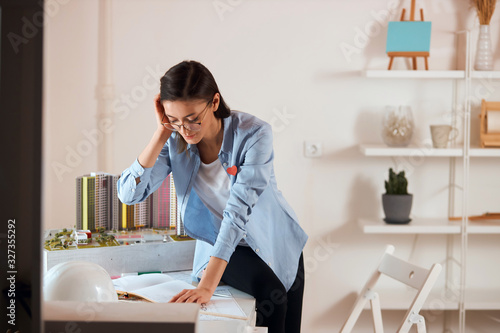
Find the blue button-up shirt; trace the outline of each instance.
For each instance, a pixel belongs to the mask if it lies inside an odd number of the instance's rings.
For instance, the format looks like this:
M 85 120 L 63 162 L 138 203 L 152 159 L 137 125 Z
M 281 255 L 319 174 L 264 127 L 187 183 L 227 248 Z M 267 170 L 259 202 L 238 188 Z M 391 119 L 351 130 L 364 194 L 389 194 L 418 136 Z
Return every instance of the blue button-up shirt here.
M 275 273 L 287 290 L 292 286 L 297 272 L 299 258 L 308 237 L 299 225 L 297 217 L 278 189 L 274 173 L 273 162 L 274 155 L 273 148 L 272 129 L 269 124 L 247 113 L 232 111 L 230 116 L 224 119 L 224 129 L 223 140 L 218 157 L 230 180 L 230 195 L 220 221 L 206 208 L 192 187 L 201 163 L 197 145 L 188 145 L 187 152 L 177 153 L 175 137 L 178 133 L 172 134 L 162 149 L 153 167 L 144 169 L 136 159 L 132 165 L 122 173 L 118 181 L 118 197 L 123 203 L 131 205 L 142 201 L 159 188 L 164 179 L 172 172 L 177 193 L 179 209 L 186 233 L 198 240 L 193 265 L 193 276 L 198 277 L 207 264 L 211 255 L 229 262 L 231 255 L 242 238 Z M 136 177 L 140 177 L 140 182 L 136 184 Z

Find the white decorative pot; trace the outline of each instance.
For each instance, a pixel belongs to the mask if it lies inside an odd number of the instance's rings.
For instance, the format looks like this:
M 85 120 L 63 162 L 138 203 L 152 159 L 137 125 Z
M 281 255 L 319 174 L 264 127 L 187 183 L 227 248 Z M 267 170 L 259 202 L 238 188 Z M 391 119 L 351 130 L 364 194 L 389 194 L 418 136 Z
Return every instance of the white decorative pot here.
M 490 25 L 480 25 L 480 28 L 478 40 L 476 52 L 475 62 L 474 66 L 475 70 L 486 71 L 493 70 L 493 58 L 491 42 L 490 31 Z

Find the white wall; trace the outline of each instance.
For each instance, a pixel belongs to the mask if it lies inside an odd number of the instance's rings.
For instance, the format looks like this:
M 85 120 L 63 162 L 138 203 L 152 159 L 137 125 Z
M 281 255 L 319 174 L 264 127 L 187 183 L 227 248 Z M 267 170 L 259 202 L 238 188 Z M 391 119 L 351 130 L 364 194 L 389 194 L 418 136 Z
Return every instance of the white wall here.
M 424 236 L 402 235 L 389 237 L 363 234 L 357 219 L 383 217 L 380 200 L 388 167 L 394 165 L 390 158 L 367 158 L 358 153 L 357 144 L 365 142 L 381 142 L 379 125 L 385 104 L 407 104 L 412 106 L 417 129 L 414 140 L 418 144 L 430 139 L 428 124 L 447 121 L 451 108 L 451 82 L 444 80 L 429 81 L 366 79 L 360 71 L 370 68 L 386 68 L 388 61 L 385 51 L 386 21 L 375 20 L 396 1 L 377 0 L 339 1 L 243 0 L 199 1 L 113 0 L 113 63 L 117 110 L 112 135 L 114 140 L 113 167 L 106 172 L 119 173 L 133 162 L 150 139 L 155 126 L 152 101 L 159 88 L 159 79 L 168 68 L 185 59 L 199 60 L 210 69 L 231 108 L 248 112 L 275 124 L 275 168 L 279 186 L 299 216 L 301 224 L 310 237 L 305 250 L 307 276 L 303 321 L 304 332 L 328 332 L 338 330 L 354 301 L 354 293 L 360 289 L 386 243 L 393 243 L 401 257 L 409 257 L 424 266 L 445 259 L 445 236 Z M 44 89 L 44 228 L 69 227 L 75 225 L 75 177 L 97 170 L 96 147 L 85 133 L 95 132 L 97 62 L 97 0 L 73 0 L 59 7 L 56 13 L 50 16 L 45 30 Z M 454 31 L 478 26 L 467 1 L 419 1 L 425 8 L 425 17 L 433 22 L 430 69 L 452 69 L 455 65 Z M 405 165 L 410 168 L 408 189 L 415 194 L 413 216 L 444 217 L 447 213 L 448 162 L 440 159 L 406 160 Z M 498 210 L 500 179 L 492 174 L 500 165 L 498 159 L 473 160 L 471 211 L 476 214 Z M 498 237 L 473 236 L 471 284 L 499 287 L 500 271 L 497 265 L 479 266 L 500 250 Z M 472 323 L 471 332 L 493 332 L 499 324 L 489 317 L 500 318 L 498 313 L 471 313 Z M 304 159 L 302 151 L 303 140 L 318 140 L 323 143 L 324 155 L 318 159 Z M 492 23 L 495 54 L 499 55 L 498 12 Z M 439 328 L 442 318 L 439 313 L 432 313 L 430 324 Z M 495 82 L 489 98 L 500 98 L 499 84 Z M 230 9 L 222 13 L 215 8 L 222 3 Z M 404 60 L 396 59 L 395 68 L 404 68 Z M 370 325 L 369 317 L 364 315 L 361 327 Z M 367 28 L 370 37 L 363 37 L 359 31 Z M 399 8 L 390 18 L 399 19 Z M 345 54 L 348 43 L 353 54 Z

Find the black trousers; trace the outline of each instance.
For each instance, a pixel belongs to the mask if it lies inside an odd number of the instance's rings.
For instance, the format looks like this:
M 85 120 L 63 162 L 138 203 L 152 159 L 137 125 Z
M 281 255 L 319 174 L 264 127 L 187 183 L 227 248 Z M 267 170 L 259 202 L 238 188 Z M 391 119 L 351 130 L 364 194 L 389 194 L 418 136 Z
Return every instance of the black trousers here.
M 242 246 L 237 246 L 235 251 L 232 255 L 223 275 L 221 280 L 225 283 L 249 294 L 256 298 L 257 326 L 268 327 L 268 333 L 299 333 L 301 323 L 302 307 L 304 284 L 304 274 L 303 255 L 300 256 L 298 270 L 294 283 L 288 292 L 275 274 L 271 269 L 250 247 Z

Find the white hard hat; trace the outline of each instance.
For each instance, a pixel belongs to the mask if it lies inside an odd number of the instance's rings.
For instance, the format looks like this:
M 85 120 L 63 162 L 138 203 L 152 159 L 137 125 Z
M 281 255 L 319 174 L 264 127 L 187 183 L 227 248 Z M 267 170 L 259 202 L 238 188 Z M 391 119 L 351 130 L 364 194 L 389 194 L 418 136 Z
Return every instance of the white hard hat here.
M 50 269 L 44 276 L 44 286 L 43 288 L 44 300 L 49 301 L 71 301 L 94 302 L 101 302 L 118 301 L 118 297 L 110 277 L 104 268 L 94 263 L 79 261 L 71 261 L 58 264 Z

